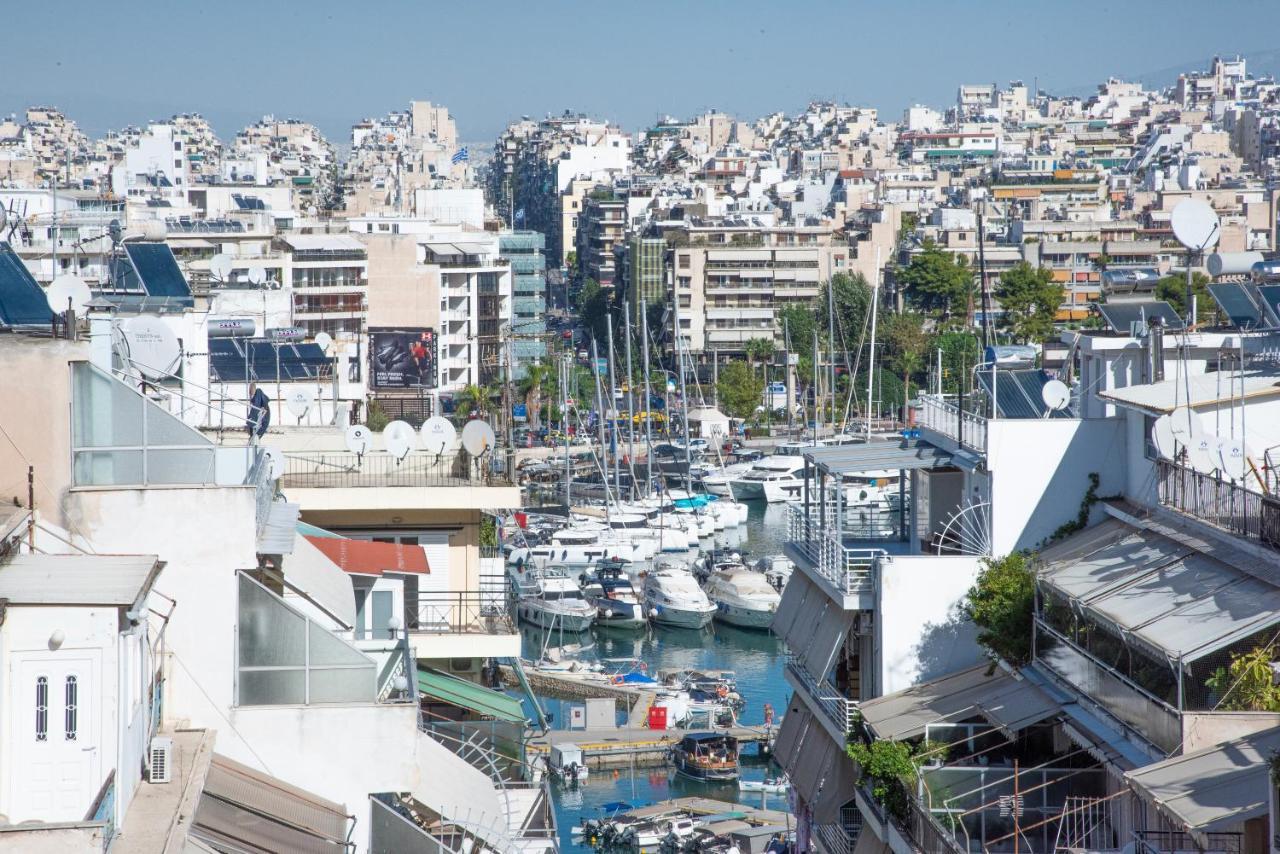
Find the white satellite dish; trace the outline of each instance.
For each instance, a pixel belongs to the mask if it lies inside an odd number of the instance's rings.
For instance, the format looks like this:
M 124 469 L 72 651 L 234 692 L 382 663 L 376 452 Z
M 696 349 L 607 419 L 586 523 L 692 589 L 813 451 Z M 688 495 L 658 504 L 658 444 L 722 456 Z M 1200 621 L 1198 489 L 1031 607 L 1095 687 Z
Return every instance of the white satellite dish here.
M 314 343 L 318 345 L 323 350 L 327 352 L 334 341 L 331 336 L 326 332 L 322 331 L 317 333 L 314 339 Z
M 397 420 L 387 424 L 383 431 L 383 439 L 386 450 L 398 461 L 404 460 L 413 448 L 416 440 L 416 431 L 406 422 Z
M 362 456 L 370 449 L 372 441 L 372 434 L 368 427 L 363 424 L 356 424 L 348 427 L 345 433 L 345 443 L 349 452 Z
M 146 377 L 152 380 L 158 380 L 172 375 L 181 359 L 181 347 L 172 330 L 161 319 L 151 316 L 140 315 L 127 319 L 121 326 L 121 331 L 128 350 L 127 360 Z
M 496 444 L 496 435 L 493 429 L 487 422 L 480 420 L 469 421 L 464 427 L 461 436 L 462 444 L 468 454 L 474 457 L 482 456 L 486 452 L 494 448 Z
M 286 463 L 286 458 L 283 452 L 278 448 L 274 447 L 264 446 L 263 450 L 268 467 L 268 474 L 272 480 L 277 480 L 284 474 Z
M 438 456 L 452 448 L 457 438 L 457 432 L 453 424 L 443 417 L 433 416 L 425 421 L 421 428 L 421 433 L 423 445 L 427 451 Z
M 1214 434 L 1205 433 L 1194 437 L 1186 447 L 1187 453 L 1187 461 L 1190 467 L 1199 472 L 1208 474 L 1218 470 L 1221 464 L 1220 455 L 1220 447 L 1222 440 Z
M 1188 249 L 1198 252 L 1216 245 L 1220 234 L 1220 225 L 1218 216 L 1207 202 L 1196 199 L 1185 199 L 1173 208 L 1170 219 L 1172 229 L 1179 242 Z
M 55 277 L 44 293 L 51 309 L 58 314 L 66 311 L 69 307 L 79 314 L 83 314 L 92 298 L 92 292 L 88 285 L 79 276 L 72 274 L 66 274 Z
M 1070 402 L 1070 389 L 1064 382 L 1055 379 L 1047 382 L 1042 386 L 1041 392 L 1042 400 L 1049 411 L 1060 411 L 1066 408 Z
M 286 405 L 299 421 L 307 414 L 315 401 L 315 393 L 309 388 L 302 387 L 292 390 L 286 398 Z
M 257 285 L 262 285 L 267 279 L 267 272 L 264 267 L 255 265 L 249 268 L 247 272 L 248 281 L 252 284 Z
M 219 281 L 226 281 L 230 278 L 233 268 L 233 260 L 230 255 L 219 253 L 213 256 L 209 262 L 209 271 L 212 277 Z
M 1196 412 L 1185 406 L 1179 406 L 1169 413 L 1171 428 L 1175 440 L 1181 445 L 1191 447 L 1198 438 L 1208 433 L 1203 427 L 1200 417 Z
M 1239 481 L 1244 479 L 1248 470 L 1248 450 L 1244 440 L 1237 438 L 1223 438 L 1218 446 L 1219 460 L 1224 475 L 1232 480 Z

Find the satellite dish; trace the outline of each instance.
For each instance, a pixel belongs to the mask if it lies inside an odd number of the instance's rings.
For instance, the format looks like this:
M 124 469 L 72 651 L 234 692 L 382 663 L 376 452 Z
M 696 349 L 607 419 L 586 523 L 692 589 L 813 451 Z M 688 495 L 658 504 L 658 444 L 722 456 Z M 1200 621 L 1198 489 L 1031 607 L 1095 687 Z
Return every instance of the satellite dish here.
M 309 388 L 295 388 L 286 398 L 286 405 L 299 421 L 307 414 L 315 400 L 315 393 Z
M 1224 475 L 1233 480 L 1243 480 L 1248 470 L 1248 449 L 1243 439 L 1235 438 L 1223 438 L 1218 446 L 1219 460 Z
M 286 460 L 284 453 L 278 448 L 264 445 L 263 449 L 268 468 L 268 474 L 272 480 L 277 480 L 283 475 L 285 470 Z
M 349 452 L 362 456 L 368 451 L 372 443 L 372 434 L 368 427 L 363 424 L 356 424 L 348 427 L 345 433 L 345 443 Z
M 181 357 L 181 347 L 172 330 L 161 320 L 151 316 L 140 315 L 127 319 L 122 325 L 122 334 L 127 347 L 127 360 L 148 379 L 159 380 L 171 376 Z
M 1195 199 L 1186 199 L 1176 205 L 1171 212 L 1171 226 L 1178 241 L 1186 248 L 1198 252 L 1216 245 L 1220 236 L 1219 218 L 1210 205 L 1203 201 Z
M 1222 441 L 1217 435 L 1205 433 L 1192 438 L 1191 443 L 1186 447 L 1188 464 L 1196 471 L 1207 474 L 1218 470 L 1221 464 L 1219 447 Z
M 416 431 L 406 422 L 397 420 L 387 424 L 383 431 L 383 439 L 386 450 L 398 461 L 402 461 L 410 452 L 414 446 L 416 438 Z
M 84 313 L 89 303 L 92 299 L 92 293 L 89 287 L 80 277 L 73 274 L 65 274 L 54 278 L 45 293 L 50 309 L 59 314 L 67 310 L 70 300 L 70 308 L 80 314 Z
M 1196 439 L 1207 434 L 1197 413 L 1185 406 L 1181 406 L 1174 409 L 1169 416 L 1174 439 L 1181 445 L 1190 447 L 1194 444 Z
M 425 421 L 420 429 L 424 448 L 433 454 L 439 456 L 452 447 L 457 439 L 457 431 L 451 422 L 441 416 L 433 416 Z
M 257 285 L 262 285 L 267 279 L 267 273 L 264 267 L 255 265 L 249 268 L 247 274 L 248 281 L 252 284 Z
M 233 260 L 230 255 L 219 253 L 213 256 L 209 262 L 209 269 L 211 276 L 220 281 L 226 281 L 230 278 L 233 267 Z
M 327 352 L 333 342 L 332 337 L 326 332 L 322 331 L 317 333 L 314 339 L 314 343 L 318 345 L 323 350 Z
M 468 454 L 474 457 L 478 457 L 490 450 L 496 445 L 496 435 L 493 429 L 487 422 L 480 420 L 474 420 L 467 423 L 462 431 L 462 444 Z
M 1055 379 L 1049 381 L 1042 386 L 1041 395 L 1043 402 L 1049 411 L 1060 411 L 1066 408 L 1070 401 L 1070 389 L 1064 382 Z

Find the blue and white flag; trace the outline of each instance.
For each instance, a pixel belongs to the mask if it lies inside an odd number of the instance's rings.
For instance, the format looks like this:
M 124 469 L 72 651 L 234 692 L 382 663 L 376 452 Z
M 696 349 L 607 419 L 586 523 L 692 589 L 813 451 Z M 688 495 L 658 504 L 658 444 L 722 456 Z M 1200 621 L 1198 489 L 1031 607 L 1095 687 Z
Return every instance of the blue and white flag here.
M 514 219 L 516 223 L 522 222 L 525 218 L 525 211 L 523 206 L 515 211 L 514 215 Z
M 469 155 L 467 147 L 462 147 L 451 157 L 451 163 L 455 165 L 462 162 L 469 162 Z

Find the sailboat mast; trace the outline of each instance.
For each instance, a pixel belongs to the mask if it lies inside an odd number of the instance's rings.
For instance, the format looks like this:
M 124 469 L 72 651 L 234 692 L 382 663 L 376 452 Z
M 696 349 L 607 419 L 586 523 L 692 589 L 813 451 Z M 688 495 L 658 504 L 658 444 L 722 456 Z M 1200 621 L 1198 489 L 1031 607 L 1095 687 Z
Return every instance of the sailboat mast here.
M 653 484 L 652 451 L 652 437 L 651 396 L 649 380 L 650 368 L 649 339 L 647 321 L 647 300 L 641 299 L 640 308 L 642 331 L 642 355 L 644 382 L 644 408 L 646 435 L 646 492 L 651 491 Z
M 875 268 L 872 279 L 871 304 L 870 347 L 868 363 L 866 437 L 869 443 L 872 427 L 872 404 L 874 387 L 876 328 L 878 309 L 878 296 L 880 280 L 880 251 L 878 246 L 876 252 Z
M 608 316 L 607 331 L 607 357 L 609 369 L 609 383 L 610 387 L 608 403 L 613 412 L 612 427 L 612 447 L 614 482 L 614 491 L 620 501 L 621 494 L 619 453 L 620 449 L 618 433 L 618 412 L 617 398 L 618 388 L 616 383 L 615 368 L 615 356 L 613 342 L 612 318 Z
M 628 302 L 624 302 L 624 318 L 627 384 L 628 416 L 628 455 L 630 479 L 630 492 L 631 500 L 635 500 L 637 496 L 635 480 L 634 445 L 635 420 L 634 401 L 634 376 L 632 362 L 631 323 Z

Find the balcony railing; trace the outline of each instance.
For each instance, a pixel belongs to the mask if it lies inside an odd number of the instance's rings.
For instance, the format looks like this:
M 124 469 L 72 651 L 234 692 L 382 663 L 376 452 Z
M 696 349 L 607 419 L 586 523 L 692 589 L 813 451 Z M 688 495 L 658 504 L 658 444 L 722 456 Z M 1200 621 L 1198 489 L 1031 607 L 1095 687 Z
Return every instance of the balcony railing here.
M 823 850 L 832 854 L 852 854 L 856 845 L 857 840 L 856 836 L 850 833 L 844 826 L 837 824 L 822 824 L 814 827 L 814 834 L 820 842 Z
M 1134 831 L 1137 854 L 1172 854 L 1176 852 L 1196 851 L 1205 854 L 1239 854 L 1242 848 L 1242 833 L 1214 832 L 1204 834 L 1202 842 L 1200 837 L 1193 837 L 1186 833 L 1174 831 Z
M 918 419 L 918 423 L 922 426 L 949 437 L 962 446 L 985 454 L 987 443 L 987 421 L 984 417 L 960 409 L 957 405 L 933 395 L 922 395 Z
M 805 512 L 803 505 L 788 505 L 788 521 L 787 542 L 823 576 L 840 591 L 849 595 L 871 592 L 874 588 L 878 561 L 886 554 L 883 550 L 871 548 L 849 548 L 842 543 L 833 521 L 821 526 L 816 517 Z M 857 527 L 842 527 L 841 532 L 845 535 L 860 538 Z M 860 533 L 872 534 L 872 530 Z
M 408 603 L 410 611 L 409 631 L 430 634 L 512 634 L 516 632 L 514 601 L 500 577 L 497 586 L 487 585 L 482 578 L 480 591 L 421 592 Z
M 1235 535 L 1280 550 L 1280 500 L 1213 475 L 1203 473 L 1161 458 L 1157 461 L 1158 497 L 1161 504 L 1214 525 Z
M 286 468 L 280 483 L 287 488 L 419 487 L 450 486 L 505 486 L 511 483 L 505 474 L 491 471 L 488 457 L 475 458 L 462 454 L 436 456 L 425 452 L 411 452 L 401 460 L 386 452 L 374 452 L 358 455 L 347 452 L 295 452 L 286 454 Z
M 789 673 L 801 684 L 823 713 L 838 730 L 847 734 L 853 731 L 858 715 L 855 703 L 840 693 L 838 689 L 825 680 L 821 680 L 811 674 L 798 659 L 789 656 L 786 665 Z

